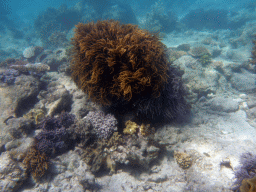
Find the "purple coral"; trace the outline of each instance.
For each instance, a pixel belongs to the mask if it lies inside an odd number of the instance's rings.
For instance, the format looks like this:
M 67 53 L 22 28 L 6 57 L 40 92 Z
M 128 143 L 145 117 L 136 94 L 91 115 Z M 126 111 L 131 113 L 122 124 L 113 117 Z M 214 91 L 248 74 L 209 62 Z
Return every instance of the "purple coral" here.
M 18 70 L 12 69 L 8 69 L 2 72 L 0 72 L 0 80 L 5 83 L 9 84 L 13 84 L 17 76 L 19 76 L 19 74 L 20 74 Z
M 74 123 L 75 119 L 75 115 L 71 114 L 67 113 L 69 112 L 64 112 L 58 117 L 60 118 L 58 118 L 62 126 L 65 126 L 63 127 L 67 128 Z
M 241 155 L 240 160 L 241 166 L 236 169 L 235 174 L 236 181 L 234 182 L 234 186 L 232 189 L 235 191 L 237 191 L 241 185 L 243 180 L 248 178 L 252 178 L 256 176 L 256 155 L 254 155 L 250 153 L 245 153 Z
M 48 155 L 64 152 L 68 147 L 69 146 L 68 133 L 66 129 L 74 123 L 75 117 L 73 114 L 70 114 L 66 112 L 64 112 L 58 117 L 46 117 L 41 123 L 38 127 L 38 128 L 42 129 L 42 132 L 41 132 L 35 137 L 36 141 L 36 146 L 39 151 Z
M 108 139 L 116 130 L 117 132 L 117 121 L 113 114 L 105 114 L 104 112 L 100 111 L 92 112 L 91 110 L 86 117 L 92 124 L 94 133 L 96 134 L 99 139 Z
M 42 153 L 46 153 L 44 154 L 50 155 L 55 153 L 59 153 L 63 151 L 68 147 L 66 143 L 65 142 L 68 138 L 68 134 L 65 128 L 63 127 L 61 128 L 56 128 L 53 130 L 44 130 L 36 136 L 37 145 L 36 143 L 37 149 Z

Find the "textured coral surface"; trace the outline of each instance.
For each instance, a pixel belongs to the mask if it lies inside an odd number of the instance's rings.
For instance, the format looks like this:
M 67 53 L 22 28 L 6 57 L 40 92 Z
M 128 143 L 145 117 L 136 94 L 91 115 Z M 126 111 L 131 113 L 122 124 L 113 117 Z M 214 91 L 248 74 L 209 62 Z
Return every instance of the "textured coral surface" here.
M 72 68 L 73 72 L 72 76 L 79 88 L 86 92 L 94 100 L 104 104 L 109 103 L 116 98 L 123 98 L 126 100 L 130 100 L 136 96 L 148 93 L 158 96 L 160 90 L 167 79 L 167 59 L 164 46 L 157 37 L 146 31 L 140 29 L 134 25 L 122 25 L 115 21 L 100 21 L 96 23 L 80 24 L 76 26 L 73 42 L 75 49 L 75 53 L 73 59 L 73 64 Z

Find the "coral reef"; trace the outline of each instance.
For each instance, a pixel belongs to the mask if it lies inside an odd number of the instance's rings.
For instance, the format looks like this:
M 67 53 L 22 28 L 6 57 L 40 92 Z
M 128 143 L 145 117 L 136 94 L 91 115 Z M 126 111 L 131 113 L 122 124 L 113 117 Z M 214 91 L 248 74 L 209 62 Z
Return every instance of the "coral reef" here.
M 186 109 L 183 97 L 183 89 L 179 74 L 172 68 L 169 69 L 165 46 L 160 42 L 158 37 L 133 25 L 122 25 L 115 21 L 98 21 L 97 23 L 79 24 L 76 26 L 75 33 L 73 40 L 74 49 L 72 69 L 72 77 L 78 87 L 86 93 L 95 101 L 101 104 L 108 110 L 116 115 L 132 111 L 137 115 L 141 115 L 140 119 L 147 118 L 152 119 L 159 118 L 160 121 L 160 116 L 164 116 L 170 119 L 174 118 L 182 107 Z
M 25 165 L 27 172 L 31 173 L 32 175 L 35 179 L 39 179 L 44 176 L 47 171 L 49 168 L 49 156 L 48 156 L 44 153 L 40 152 L 36 147 L 32 147 L 26 155 L 26 156 L 23 161 L 24 166 Z
M 116 149 L 120 144 L 124 144 L 124 141 L 121 135 L 117 132 L 115 132 L 108 140 L 104 139 L 98 140 L 92 143 L 88 146 L 87 147 L 82 149 L 82 148 L 78 151 L 77 151 L 85 161 L 90 167 L 91 171 L 95 173 L 99 171 L 102 166 L 106 167 L 104 168 L 111 167 L 109 164 L 107 166 L 107 158 L 108 154 L 106 151 L 107 148 L 114 148 Z
M 24 65 L 28 63 L 28 62 L 23 59 L 7 58 L 9 59 L 6 59 L 0 63 L 0 67 L 8 67 L 12 65 Z
M 255 192 L 256 190 L 256 176 L 250 179 L 245 179 L 243 180 L 241 185 L 239 189 L 240 191 L 241 192 Z
M 50 67 L 48 65 L 40 63 L 27 63 L 29 64 L 21 65 L 11 65 L 10 67 L 11 69 L 15 69 L 19 71 L 24 73 L 28 72 L 32 74 L 37 74 L 45 72 L 50 70 Z
M 12 69 L 8 69 L 2 72 L 0 72 L 0 80 L 5 83 L 9 85 L 14 83 L 15 80 L 18 75 L 19 77 L 19 73 L 20 74 L 18 70 Z
M 254 35 L 253 44 L 252 53 L 251 51 L 251 56 L 252 60 L 251 58 L 250 62 L 254 67 L 254 73 L 256 70 L 256 35 Z
M 127 122 L 126 120 L 125 126 L 126 126 L 123 131 L 124 134 L 130 134 L 130 135 L 134 134 L 138 131 L 139 125 L 136 124 L 136 123 L 129 120 Z
M 199 58 L 205 55 L 209 54 L 210 56 L 210 53 L 208 49 L 206 47 L 202 46 L 196 46 L 198 47 L 193 47 L 191 50 L 191 55 L 194 57 Z
M 90 111 L 86 117 L 92 124 L 93 130 L 92 132 L 96 134 L 97 137 L 101 139 L 108 139 L 113 133 L 117 131 L 117 121 L 115 117 L 113 115 L 109 114 L 104 114 L 104 112 L 100 111 L 94 112 Z
M 49 8 L 44 12 L 41 14 L 39 14 L 34 23 L 34 26 L 37 34 L 40 38 L 45 46 L 53 45 L 52 44 L 49 38 L 54 33 L 59 32 L 63 32 L 67 33 L 76 23 L 78 23 L 81 18 L 81 17 L 80 13 L 76 10 L 71 8 L 67 8 L 67 5 L 63 5 L 58 8 L 59 9 L 53 8 Z M 63 43 L 63 42 L 58 41 L 58 42 Z M 54 45 L 57 46 L 59 45 Z
M 102 16 L 102 18 L 107 19 L 111 19 L 120 21 L 120 23 L 127 24 L 135 24 L 139 23 L 137 21 L 136 15 L 135 15 L 133 10 L 129 3 L 122 2 L 115 2 L 115 4 L 110 6 L 107 10 L 105 6 L 105 11 Z M 96 4 L 99 5 L 99 3 Z
M 81 148 L 77 149 L 77 151 L 85 161 L 91 168 L 91 172 L 97 173 L 101 168 L 110 170 L 110 173 L 114 173 L 119 167 L 119 165 L 124 165 L 133 167 L 137 169 L 140 168 L 149 169 L 150 163 L 158 158 L 161 152 L 165 150 L 165 146 L 162 146 L 152 139 L 138 135 L 128 135 L 124 136 L 116 132 L 107 140 L 104 139 L 95 141 L 87 146 L 86 148 Z
M 152 127 L 150 127 L 150 124 L 145 125 L 145 124 L 141 123 L 143 124 L 139 126 L 138 124 L 129 120 L 127 122 L 126 120 L 125 126 L 126 126 L 123 131 L 124 134 L 127 134 L 132 135 L 138 133 L 142 135 L 142 136 L 146 136 L 153 135 L 155 131 L 156 130 Z
M 177 47 L 177 49 L 173 48 L 168 48 L 167 53 L 169 57 L 169 62 L 171 63 L 178 59 L 184 55 L 188 54 L 184 51 L 179 51 Z
M 91 124 L 87 118 L 85 118 L 78 120 L 75 124 L 71 125 L 67 130 L 67 131 L 69 135 L 69 139 L 76 142 L 80 148 L 81 147 L 86 148 L 91 141 L 92 134 L 91 133 L 92 128 Z
M 100 21 L 96 23 L 82 24 L 78 24 L 75 30 L 75 36 L 73 40 L 74 48 L 76 52 L 73 58 L 72 76 L 78 87 L 87 93 L 94 100 L 104 104 L 121 97 L 126 100 L 130 100 L 138 95 L 145 94 L 149 92 L 157 96 L 162 85 L 167 79 L 167 64 L 166 57 L 164 53 L 164 45 L 158 41 L 158 38 L 145 31 L 141 30 L 133 25 L 121 25 L 117 22 L 113 21 Z
M 221 29 L 227 29 L 229 28 L 228 17 L 228 11 L 226 10 L 211 10 L 198 9 L 194 10 L 191 10 L 182 20 L 183 23 L 189 28 L 200 30 L 207 29 L 216 29 L 214 30 Z
M 235 176 L 236 180 L 234 183 L 233 190 L 236 191 L 243 185 L 243 181 L 248 183 L 249 184 L 248 180 L 246 182 L 246 179 L 253 179 L 252 178 L 256 177 L 256 155 L 254 155 L 250 153 L 243 153 L 240 158 L 240 162 L 241 166 L 237 168 L 236 168 L 235 172 Z M 252 181 L 254 180 L 250 180 Z
M 40 124 L 38 123 L 41 122 L 45 117 L 45 112 L 41 109 L 33 109 L 31 110 L 27 113 L 24 115 L 22 116 L 25 118 L 32 119 L 34 120 L 36 124 Z
M 150 12 L 146 14 L 146 19 L 144 24 L 146 29 L 150 31 L 155 33 L 158 32 L 162 32 L 169 33 L 176 29 L 177 29 L 178 19 L 176 15 L 169 11 L 168 12 L 165 10 L 165 6 L 162 1 L 157 1 L 152 7 Z
M 187 169 L 191 167 L 192 165 L 192 157 L 186 153 L 182 152 L 174 151 L 174 157 L 176 160 L 180 168 L 181 167 L 183 169 Z
M 29 46 L 31 47 L 27 47 L 23 52 L 23 56 L 30 62 L 33 62 L 38 55 L 42 52 L 43 52 L 44 49 L 42 47 L 36 46 Z
M 204 66 L 210 63 L 211 62 L 211 58 L 212 58 L 211 54 L 207 48 L 203 46 L 196 46 L 198 47 L 193 47 L 190 52 L 190 54 L 194 57 L 199 59 L 200 63 Z
M 74 123 L 74 119 L 75 119 L 74 115 L 66 113 L 62 113 L 58 118 L 52 117 L 47 117 L 37 126 L 43 130 L 35 137 L 36 141 L 36 148 L 42 153 L 44 153 L 50 156 L 51 155 L 62 153 L 66 150 L 68 149 L 69 145 L 68 141 L 69 141 L 68 137 L 68 133 L 66 129 Z
M 210 63 L 211 61 L 211 55 L 207 54 L 202 56 L 201 56 L 199 60 L 202 65 L 204 66 Z

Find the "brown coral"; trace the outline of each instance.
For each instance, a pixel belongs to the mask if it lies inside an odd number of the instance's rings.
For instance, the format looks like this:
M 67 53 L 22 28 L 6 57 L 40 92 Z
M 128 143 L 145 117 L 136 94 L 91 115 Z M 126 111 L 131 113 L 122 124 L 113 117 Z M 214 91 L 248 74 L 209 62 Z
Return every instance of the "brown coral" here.
M 23 161 L 23 163 L 26 167 L 26 170 L 32 174 L 32 175 L 35 179 L 39 179 L 43 176 L 44 176 L 49 167 L 49 157 L 45 154 L 44 153 L 42 154 L 36 147 L 32 147 L 27 154 Z
M 97 23 L 79 24 L 76 26 L 75 33 L 73 40 L 74 50 L 72 70 L 72 76 L 78 87 L 88 94 L 94 101 L 97 101 L 104 105 L 108 104 L 111 105 L 114 100 L 119 99 L 129 101 L 133 98 L 142 96 L 148 93 L 155 97 L 159 96 L 162 89 L 168 78 L 167 71 L 167 57 L 165 53 L 165 46 L 160 42 L 158 37 L 144 30 L 139 29 L 136 25 L 121 25 L 118 21 L 98 21 Z
M 176 160 L 180 168 L 181 167 L 183 169 L 187 169 L 191 167 L 193 159 L 192 161 L 192 157 L 188 154 L 183 152 L 175 151 L 174 152 L 174 157 Z
M 244 179 L 242 182 L 242 184 L 239 189 L 240 189 L 241 192 L 256 192 L 256 177 L 254 177 L 252 178 Z

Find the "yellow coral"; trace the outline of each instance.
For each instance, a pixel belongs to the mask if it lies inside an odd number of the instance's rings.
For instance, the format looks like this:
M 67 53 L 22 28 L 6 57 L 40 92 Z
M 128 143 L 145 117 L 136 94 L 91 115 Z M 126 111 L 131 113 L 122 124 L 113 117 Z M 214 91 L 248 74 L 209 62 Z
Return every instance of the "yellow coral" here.
M 134 122 L 133 122 L 129 120 L 127 122 L 126 120 L 125 126 L 126 126 L 124 130 L 123 131 L 124 134 L 129 134 L 131 135 L 137 133 L 138 129 L 139 131 L 140 132 L 142 136 L 147 136 L 151 135 L 155 133 L 155 129 L 152 127 L 150 127 L 150 124 L 144 125 L 146 124 L 141 124 L 140 126 Z
M 43 110 L 41 109 L 34 109 L 30 110 L 27 114 L 23 115 L 24 118 L 32 119 L 36 121 L 35 122 L 37 125 L 45 116 L 45 114 Z
M 126 120 L 125 126 L 126 126 L 124 130 L 123 131 L 124 134 L 130 134 L 131 135 L 136 133 L 139 127 L 136 123 L 129 120 L 127 122 Z
M 174 157 L 176 160 L 179 166 L 183 169 L 187 169 L 191 167 L 192 163 L 192 157 L 186 153 L 182 152 L 175 151 L 174 153 Z
M 155 133 L 155 131 L 154 127 L 150 127 L 150 124 L 144 125 L 146 124 L 142 124 L 140 127 L 140 132 L 143 136 L 147 136 L 151 135 Z

